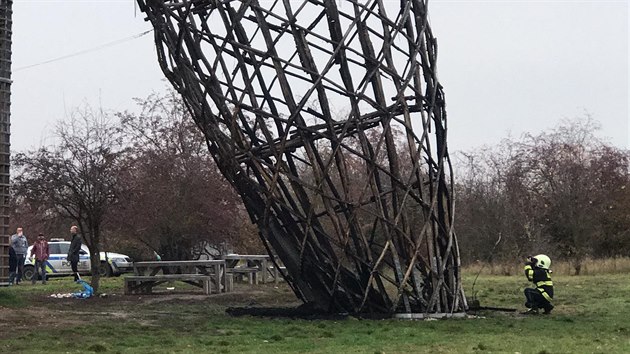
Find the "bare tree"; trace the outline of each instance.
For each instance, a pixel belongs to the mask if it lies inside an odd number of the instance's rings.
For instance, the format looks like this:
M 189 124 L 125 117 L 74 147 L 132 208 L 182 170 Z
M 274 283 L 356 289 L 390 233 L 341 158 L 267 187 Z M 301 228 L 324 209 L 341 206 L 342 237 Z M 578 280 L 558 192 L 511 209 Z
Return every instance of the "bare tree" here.
M 68 120 L 59 122 L 55 131 L 55 143 L 31 152 L 17 154 L 14 161 L 18 173 L 14 179 L 14 189 L 28 204 L 37 205 L 47 213 L 71 219 L 79 226 L 84 241 L 90 251 L 92 279 L 92 285 L 97 292 L 99 285 L 100 245 L 102 239 L 104 218 L 116 202 L 118 184 L 116 179 L 119 159 L 122 151 L 120 138 L 109 116 L 102 111 L 86 106 L 75 111 Z
M 626 151 L 606 146 L 602 146 L 594 153 L 595 157 L 591 163 L 593 169 L 591 176 L 597 188 L 596 198 L 593 202 L 599 215 L 598 221 L 600 233 L 599 237 L 593 245 L 592 254 L 598 257 L 607 257 L 626 256 L 630 255 L 630 219 L 627 214 L 630 209 L 630 154 Z
M 597 150 L 603 143 L 593 135 L 598 127 L 591 119 L 567 122 L 548 133 L 543 133 L 536 136 L 529 135 L 521 145 L 522 154 L 528 158 L 530 181 L 530 188 L 540 207 L 539 217 L 540 222 L 545 225 L 545 232 L 555 247 L 554 251 L 559 255 L 570 259 L 573 263 L 576 274 L 580 273 L 582 261 L 588 253 L 599 232 L 597 221 L 598 215 L 594 210 L 593 202 L 599 193 L 597 182 L 591 177 L 595 167 L 591 163 L 596 157 Z
M 530 251 L 533 245 L 541 243 L 540 228 L 534 219 L 533 211 L 536 207 L 531 197 L 527 183 L 527 173 L 522 156 L 516 149 L 517 144 L 510 140 L 504 140 L 499 147 L 492 149 L 487 148 L 462 154 L 459 162 L 461 179 L 459 179 L 457 196 L 458 214 L 457 230 L 461 240 L 463 261 L 467 263 L 475 261 L 487 262 L 512 260 Z M 498 246 L 492 246 L 499 240 Z
M 180 98 L 171 90 L 161 94 L 155 93 L 144 99 L 136 99 L 141 111 L 137 114 L 128 112 L 117 114 L 121 119 L 121 126 L 132 151 L 125 160 L 126 168 L 122 171 L 120 182 L 123 190 L 122 202 L 113 217 L 118 220 L 115 226 L 120 228 L 118 234 L 138 241 L 159 254 L 164 259 L 189 259 L 197 257 L 209 248 L 218 253 L 224 253 L 226 246 L 234 247 L 251 245 L 251 240 L 258 238 L 250 224 L 240 199 L 218 170 L 207 150 L 206 143 L 190 117 Z

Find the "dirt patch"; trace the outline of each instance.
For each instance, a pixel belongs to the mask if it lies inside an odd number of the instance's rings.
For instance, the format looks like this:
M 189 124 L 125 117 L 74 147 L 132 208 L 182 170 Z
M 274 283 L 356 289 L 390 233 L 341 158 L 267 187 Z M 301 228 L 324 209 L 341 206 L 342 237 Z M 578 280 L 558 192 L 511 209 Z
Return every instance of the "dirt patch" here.
M 40 327 L 53 328 L 60 328 L 76 326 L 90 321 L 79 316 L 73 316 L 66 311 L 53 309 L 45 307 L 12 308 L 0 307 L 0 317 L 3 321 L 0 321 L 0 338 L 14 337 L 18 333 L 27 333 Z
M 123 322 L 129 321 L 148 326 L 164 323 L 165 318 L 174 319 L 183 316 L 200 320 L 209 313 L 224 313 L 226 308 L 239 307 L 277 308 L 283 307 L 296 309 L 301 303 L 286 285 L 277 286 L 262 284 L 254 286 L 238 283 L 233 292 L 220 294 L 204 295 L 194 290 L 178 289 L 174 292 L 163 290 L 147 295 L 124 295 L 120 290 L 87 299 L 63 298 L 52 297 L 48 294 L 23 294 L 26 307 L 16 308 L 0 307 L 0 339 L 13 337 L 17 334 L 29 333 L 38 329 L 67 328 L 97 323 L 119 318 Z M 205 313 L 196 314 L 197 309 Z M 284 317 L 279 310 L 278 315 Z
M 208 300 L 208 295 L 186 294 L 165 294 L 163 295 L 149 296 L 145 296 L 144 299 L 140 296 L 139 300 L 146 304 L 170 303 L 173 302 L 185 302 L 183 303 L 192 302 L 200 302 Z

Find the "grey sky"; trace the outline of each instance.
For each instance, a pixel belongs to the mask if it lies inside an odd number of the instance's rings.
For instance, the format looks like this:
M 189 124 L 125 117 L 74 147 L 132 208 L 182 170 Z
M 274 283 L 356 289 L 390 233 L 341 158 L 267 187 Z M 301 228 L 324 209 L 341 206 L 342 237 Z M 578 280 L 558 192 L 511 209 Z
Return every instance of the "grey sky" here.
M 536 132 L 553 127 L 561 119 L 582 116 L 587 112 L 602 123 L 602 134 L 619 147 L 627 148 L 629 144 L 628 18 L 629 11 L 628 1 L 445 1 L 433 0 L 429 2 L 432 27 L 439 44 L 439 77 L 445 88 L 449 118 L 449 145 L 452 150 L 470 149 L 485 144 L 495 144 L 508 135 L 517 136 L 526 131 Z M 140 12 L 134 13 L 134 0 L 66 1 L 44 0 L 38 1 L 18 0 L 14 2 L 13 49 L 12 149 L 16 151 L 39 146 L 49 134 L 55 123 L 84 101 L 94 106 L 117 111 L 134 108 L 132 97 L 147 97 L 153 90 L 162 91 L 166 86 L 156 60 L 152 34 L 110 45 L 95 51 L 32 67 L 28 66 L 93 48 L 137 35 L 151 28 Z

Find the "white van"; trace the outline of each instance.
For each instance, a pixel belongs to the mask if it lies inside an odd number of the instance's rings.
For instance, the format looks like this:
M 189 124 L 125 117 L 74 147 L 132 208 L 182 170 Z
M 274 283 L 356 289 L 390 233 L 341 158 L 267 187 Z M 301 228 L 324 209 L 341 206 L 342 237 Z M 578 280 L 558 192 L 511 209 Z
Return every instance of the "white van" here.
M 67 261 L 67 255 L 70 245 L 70 241 L 61 241 L 54 239 L 48 242 L 50 255 L 46 265 L 46 271 L 48 276 L 55 275 L 68 275 L 72 274 L 70 262 Z M 122 254 L 110 252 L 100 252 L 101 263 L 99 267 L 99 272 L 101 276 L 111 276 L 133 271 L 133 262 L 131 258 Z M 80 274 L 90 274 L 90 254 L 86 245 L 82 245 L 80 252 L 80 259 L 77 267 Z M 35 273 L 34 264 L 34 259 L 31 253 L 33 246 L 29 246 L 25 262 L 23 280 L 31 280 Z

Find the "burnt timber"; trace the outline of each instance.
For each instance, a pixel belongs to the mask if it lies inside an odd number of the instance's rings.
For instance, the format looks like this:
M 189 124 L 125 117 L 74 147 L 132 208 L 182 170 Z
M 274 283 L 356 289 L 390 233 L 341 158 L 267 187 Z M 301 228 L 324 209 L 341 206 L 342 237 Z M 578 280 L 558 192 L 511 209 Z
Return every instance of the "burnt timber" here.
M 138 0 L 139 7 L 153 25 L 158 59 L 165 76 L 184 99 L 222 173 L 238 191 L 269 252 L 277 255 L 286 268 L 285 278 L 298 297 L 318 311 L 360 313 L 452 313 L 465 311 L 466 304 L 461 282 L 459 252 L 453 226 L 454 215 L 452 170 L 446 142 L 447 122 L 443 89 L 436 77 L 437 44 L 427 18 L 427 1 L 411 0 L 398 1 L 259 0 Z

